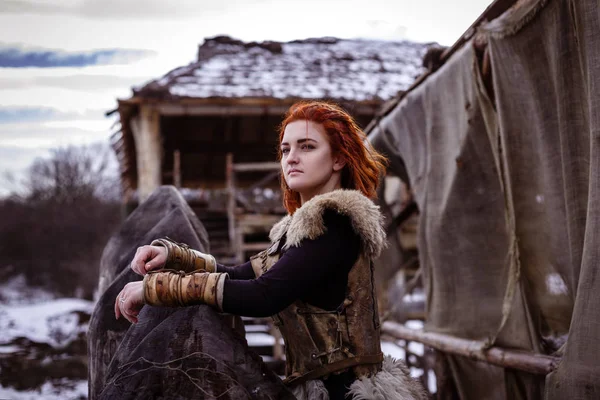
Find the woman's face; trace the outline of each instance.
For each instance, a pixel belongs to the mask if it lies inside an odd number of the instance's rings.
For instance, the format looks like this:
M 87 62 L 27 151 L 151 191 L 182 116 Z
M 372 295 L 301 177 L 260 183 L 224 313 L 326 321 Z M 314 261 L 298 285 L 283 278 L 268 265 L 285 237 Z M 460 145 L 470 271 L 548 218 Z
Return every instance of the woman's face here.
M 281 165 L 284 177 L 289 188 L 300 193 L 302 203 L 319 194 L 325 193 L 341 187 L 341 171 L 345 163 L 338 157 L 334 157 L 323 126 L 312 121 L 298 120 L 288 124 L 285 129 L 281 144 L 281 150 L 282 154 Z

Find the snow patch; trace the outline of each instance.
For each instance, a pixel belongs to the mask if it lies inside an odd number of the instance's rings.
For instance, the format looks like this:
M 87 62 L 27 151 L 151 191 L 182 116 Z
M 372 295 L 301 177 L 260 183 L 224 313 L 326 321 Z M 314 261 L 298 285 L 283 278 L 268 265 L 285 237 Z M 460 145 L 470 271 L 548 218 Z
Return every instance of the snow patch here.
M 14 389 L 0 386 L 0 399 L 23 400 L 73 400 L 88 399 L 88 382 L 86 381 L 71 382 L 67 380 L 64 380 L 55 385 L 49 382 L 44 383 L 39 390 L 23 391 L 18 391 Z
M 311 40 L 281 43 L 281 52 L 273 52 L 267 49 L 237 42 L 223 43 L 209 40 L 202 47 L 210 47 L 209 55 L 190 65 L 173 70 L 161 78 L 145 86 L 141 91 L 166 91 L 175 96 L 197 98 L 226 97 L 263 97 L 286 98 L 293 97 L 306 98 L 325 97 L 358 101 L 378 99 L 387 100 L 397 95 L 399 91 L 407 89 L 414 80 L 425 71 L 420 62 L 428 45 L 404 41 L 398 42 L 360 39 L 327 41 Z
M 0 345 L 10 344 L 14 339 L 22 337 L 38 343 L 46 343 L 54 347 L 62 347 L 87 329 L 87 324 L 81 325 L 80 320 L 81 314 L 91 315 L 94 303 L 86 300 L 66 298 L 57 299 L 53 294 L 41 289 L 28 287 L 22 275 L 14 278 L 0 286 Z M 7 346 L 0 347 L 0 352 L 4 353 L 8 352 Z
M 54 347 L 59 347 L 67 344 L 81 332 L 86 330 L 88 326 L 80 326 L 77 312 L 92 313 L 94 302 L 78 299 L 63 298 L 36 304 L 14 305 L 0 305 L 0 331 L 4 333 L 0 338 L 0 344 L 6 344 L 18 337 L 25 337 L 32 341 L 40 343 L 47 343 Z
M 51 293 L 43 289 L 30 287 L 26 284 L 26 279 L 24 275 L 17 275 L 0 286 L 0 303 L 7 305 L 29 304 L 52 300 L 56 297 Z

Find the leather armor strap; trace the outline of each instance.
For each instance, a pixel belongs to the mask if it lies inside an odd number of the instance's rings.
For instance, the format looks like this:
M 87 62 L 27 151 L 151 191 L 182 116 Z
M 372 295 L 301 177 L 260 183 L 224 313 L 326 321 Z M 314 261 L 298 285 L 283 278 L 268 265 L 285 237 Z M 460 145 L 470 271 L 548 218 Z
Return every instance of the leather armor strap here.
M 186 244 L 176 242 L 169 238 L 167 237 L 152 241 L 151 246 L 164 246 L 167 250 L 167 259 L 165 265 L 165 269 L 181 270 L 185 272 L 191 272 L 201 270 L 209 272 L 216 272 L 216 260 L 212 255 L 203 253 L 199 251 L 192 249 Z
M 151 271 L 144 276 L 143 285 L 144 304 L 159 306 L 168 306 L 172 307 L 199 304 L 205 304 L 213 306 L 222 311 L 224 283 L 228 276 L 226 273 L 216 273 L 200 272 L 184 273 L 181 271 L 171 271 L 160 270 L 156 271 Z
M 382 363 L 384 357 L 383 353 L 372 355 L 366 355 L 349 358 L 333 363 L 324 365 L 308 372 L 302 375 L 291 375 L 283 380 L 284 384 L 288 386 L 294 386 L 305 382 L 309 380 L 317 379 L 323 376 L 345 369 L 359 365 L 374 364 Z

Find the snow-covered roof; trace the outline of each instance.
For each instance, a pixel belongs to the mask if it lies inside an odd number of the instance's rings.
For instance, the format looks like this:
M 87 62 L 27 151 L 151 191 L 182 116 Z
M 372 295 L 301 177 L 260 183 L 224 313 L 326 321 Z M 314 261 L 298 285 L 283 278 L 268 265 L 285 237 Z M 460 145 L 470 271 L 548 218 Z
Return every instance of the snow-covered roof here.
M 405 41 L 383 41 L 379 40 L 323 38 L 280 42 L 247 43 L 225 36 L 206 39 L 198 50 L 198 60 L 186 66 L 178 68 L 134 91 L 135 95 L 143 97 L 178 98 L 274 98 L 278 99 L 295 98 L 323 98 L 352 101 L 388 100 L 409 87 L 416 77 L 423 73 L 422 57 L 429 45 Z

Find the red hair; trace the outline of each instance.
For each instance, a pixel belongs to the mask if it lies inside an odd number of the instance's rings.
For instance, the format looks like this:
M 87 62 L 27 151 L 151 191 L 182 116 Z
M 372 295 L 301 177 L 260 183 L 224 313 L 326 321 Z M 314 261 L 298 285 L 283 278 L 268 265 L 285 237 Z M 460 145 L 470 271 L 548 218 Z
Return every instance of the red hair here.
M 326 132 L 328 140 L 332 150 L 332 155 L 342 157 L 346 163 L 342 170 L 341 179 L 341 188 L 358 190 L 369 198 L 373 199 L 377 197 L 376 190 L 379 183 L 380 177 L 384 175 L 387 164 L 387 159 L 367 144 L 366 136 L 351 116 L 340 107 L 335 104 L 317 101 L 304 101 L 292 105 L 286 114 L 279 128 L 279 143 L 281 144 L 286 126 L 293 121 L 304 120 L 320 124 Z M 301 204 L 300 194 L 289 188 L 281 171 L 281 184 L 284 206 L 289 213 L 293 214 Z M 280 147 L 278 153 L 278 159 L 281 160 L 282 155 Z

